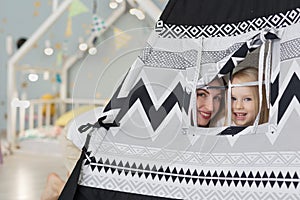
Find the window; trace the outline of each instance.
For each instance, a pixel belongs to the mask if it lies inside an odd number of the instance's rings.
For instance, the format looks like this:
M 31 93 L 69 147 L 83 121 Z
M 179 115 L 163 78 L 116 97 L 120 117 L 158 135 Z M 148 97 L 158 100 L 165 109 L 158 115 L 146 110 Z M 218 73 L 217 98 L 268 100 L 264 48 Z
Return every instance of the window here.
M 264 83 L 261 83 L 261 95 L 259 92 L 259 81 L 258 79 L 259 75 L 258 62 L 259 48 L 248 55 L 243 62 L 239 63 L 229 78 L 229 74 L 220 78 L 217 76 L 214 78 L 207 84 L 198 84 L 196 90 L 196 108 L 193 113 L 196 117 L 192 118 L 197 122 L 193 126 L 204 127 L 240 126 L 251 126 L 256 122 L 260 124 L 268 122 L 268 113 L 269 113 L 267 105 L 265 87 Z

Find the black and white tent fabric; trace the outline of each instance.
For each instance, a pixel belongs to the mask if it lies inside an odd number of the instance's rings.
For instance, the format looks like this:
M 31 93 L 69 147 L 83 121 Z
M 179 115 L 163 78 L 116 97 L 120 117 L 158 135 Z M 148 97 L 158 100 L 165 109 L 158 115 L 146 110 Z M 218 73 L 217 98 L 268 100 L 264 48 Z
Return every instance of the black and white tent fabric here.
M 81 156 L 59 199 L 218 199 L 300 199 L 300 135 L 298 130 L 300 118 L 300 0 L 295 0 L 170 0 L 160 18 L 140 55 L 133 64 L 106 107 L 95 115 L 95 121 L 80 121 L 73 133 L 74 143 L 83 150 Z M 224 126 L 209 128 L 201 128 L 193 125 L 192 114 L 196 104 L 196 84 L 207 84 L 215 77 L 230 76 L 235 68 L 252 52 L 259 50 L 259 84 L 261 89 L 263 71 L 269 108 L 269 122 L 262 124 L 255 123 L 249 127 Z M 263 59 L 265 67 L 261 68 Z

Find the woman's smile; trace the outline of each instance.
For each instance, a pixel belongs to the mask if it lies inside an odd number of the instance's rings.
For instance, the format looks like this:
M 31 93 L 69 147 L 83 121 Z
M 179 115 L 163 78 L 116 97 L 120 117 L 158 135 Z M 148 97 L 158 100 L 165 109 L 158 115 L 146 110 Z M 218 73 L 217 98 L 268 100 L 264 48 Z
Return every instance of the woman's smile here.
M 202 118 L 203 117 L 205 119 L 209 120 L 211 117 L 211 112 L 209 112 L 199 111 L 199 112 Z

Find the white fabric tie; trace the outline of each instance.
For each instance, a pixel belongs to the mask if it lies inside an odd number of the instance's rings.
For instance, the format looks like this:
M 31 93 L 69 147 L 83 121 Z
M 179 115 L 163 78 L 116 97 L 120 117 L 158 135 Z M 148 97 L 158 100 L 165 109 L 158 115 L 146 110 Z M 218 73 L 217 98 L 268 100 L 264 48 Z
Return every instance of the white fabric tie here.
M 259 98 L 259 102 L 258 113 L 254 122 L 253 126 L 252 133 L 255 133 L 257 129 L 259 122 L 261 110 L 262 104 L 262 97 L 263 97 L 262 93 L 263 77 L 264 64 L 265 54 L 265 50 L 266 40 L 264 36 L 265 34 L 265 32 L 262 32 L 261 35 L 261 40 L 263 41 L 263 45 L 262 43 L 259 54 L 258 74 L 258 80 Z

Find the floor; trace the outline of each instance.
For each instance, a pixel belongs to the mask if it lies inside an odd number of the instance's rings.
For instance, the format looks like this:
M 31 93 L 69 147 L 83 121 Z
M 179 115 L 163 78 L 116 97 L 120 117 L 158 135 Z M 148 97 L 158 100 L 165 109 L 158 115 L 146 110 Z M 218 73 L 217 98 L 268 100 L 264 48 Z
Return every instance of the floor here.
M 21 149 L 14 151 L 13 155 L 5 156 L 3 159 L 3 164 L 0 164 L 0 200 L 39 200 L 46 183 L 47 175 L 52 172 L 54 172 L 61 176 L 62 178 L 66 179 L 67 172 L 63 162 L 62 156 L 56 153 L 55 154 L 47 153 L 37 153 L 38 151 L 25 151 Z

